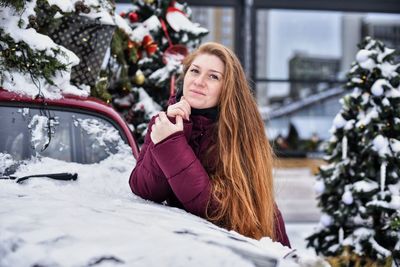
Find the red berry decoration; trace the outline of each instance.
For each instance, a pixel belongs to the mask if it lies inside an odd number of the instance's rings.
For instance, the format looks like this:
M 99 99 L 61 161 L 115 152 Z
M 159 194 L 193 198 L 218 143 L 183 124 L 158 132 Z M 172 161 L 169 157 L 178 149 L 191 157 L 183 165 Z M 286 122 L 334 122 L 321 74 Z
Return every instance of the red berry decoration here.
M 139 19 L 139 17 L 137 13 L 136 12 L 133 12 L 129 13 L 129 19 L 131 23 L 134 23 L 138 21 Z

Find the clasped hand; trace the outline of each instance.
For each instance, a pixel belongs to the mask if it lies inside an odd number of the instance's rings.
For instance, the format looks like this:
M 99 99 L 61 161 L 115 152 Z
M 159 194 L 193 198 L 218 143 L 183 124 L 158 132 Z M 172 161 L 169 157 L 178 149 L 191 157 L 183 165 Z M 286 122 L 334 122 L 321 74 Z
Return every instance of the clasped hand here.
M 169 136 L 179 131 L 183 131 L 183 118 L 189 120 L 189 116 L 191 111 L 191 108 L 188 102 L 182 97 L 180 101 L 168 107 L 167 114 L 164 112 L 160 112 L 158 117 L 156 118 L 151 130 L 152 130 L 150 136 L 153 143 L 156 144 L 160 142 Z M 175 117 L 177 123 L 173 123 L 168 119 L 167 115 L 170 117 Z

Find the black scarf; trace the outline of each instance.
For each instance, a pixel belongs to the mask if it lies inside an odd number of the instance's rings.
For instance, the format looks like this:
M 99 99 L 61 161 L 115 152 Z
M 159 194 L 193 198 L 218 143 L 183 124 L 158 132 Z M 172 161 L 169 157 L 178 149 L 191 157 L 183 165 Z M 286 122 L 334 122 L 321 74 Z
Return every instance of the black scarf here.
M 191 115 L 200 115 L 205 117 L 214 121 L 217 121 L 219 113 L 219 110 L 217 106 L 214 107 L 202 109 L 198 109 L 192 108 L 191 111 Z M 183 95 L 183 90 L 178 90 L 176 96 L 176 102 L 179 102 L 181 98 Z

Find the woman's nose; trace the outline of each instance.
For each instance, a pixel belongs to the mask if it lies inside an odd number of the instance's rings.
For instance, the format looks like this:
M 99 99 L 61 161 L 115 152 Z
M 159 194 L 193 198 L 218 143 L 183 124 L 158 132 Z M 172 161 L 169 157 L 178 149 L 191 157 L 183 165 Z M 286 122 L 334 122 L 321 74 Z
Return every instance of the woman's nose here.
M 199 86 L 204 86 L 205 82 L 205 78 L 204 75 L 199 75 L 199 77 L 198 75 L 194 81 L 195 84 Z

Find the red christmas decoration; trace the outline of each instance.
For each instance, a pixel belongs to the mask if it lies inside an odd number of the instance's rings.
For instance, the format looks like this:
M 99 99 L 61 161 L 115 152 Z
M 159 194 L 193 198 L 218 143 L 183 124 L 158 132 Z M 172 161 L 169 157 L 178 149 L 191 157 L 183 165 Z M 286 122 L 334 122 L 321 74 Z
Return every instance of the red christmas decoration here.
M 125 12 L 121 12 L 119 15 L 123 18 L 125 18 L 126 14 Z
M 129 14 L 129 19 L 131 23 L 134 23 L 139 21 L 139 17 L 137 13 L 136 12 L 132 12 L 130 13 Z
M 148 55 L 149 56 L 150 56 L 156 52 L 158 48 L 157 44 L 154 41 L 150 35 L 145 35 L 142 41 L 142 45 L 143 47 L 146 51 Z

